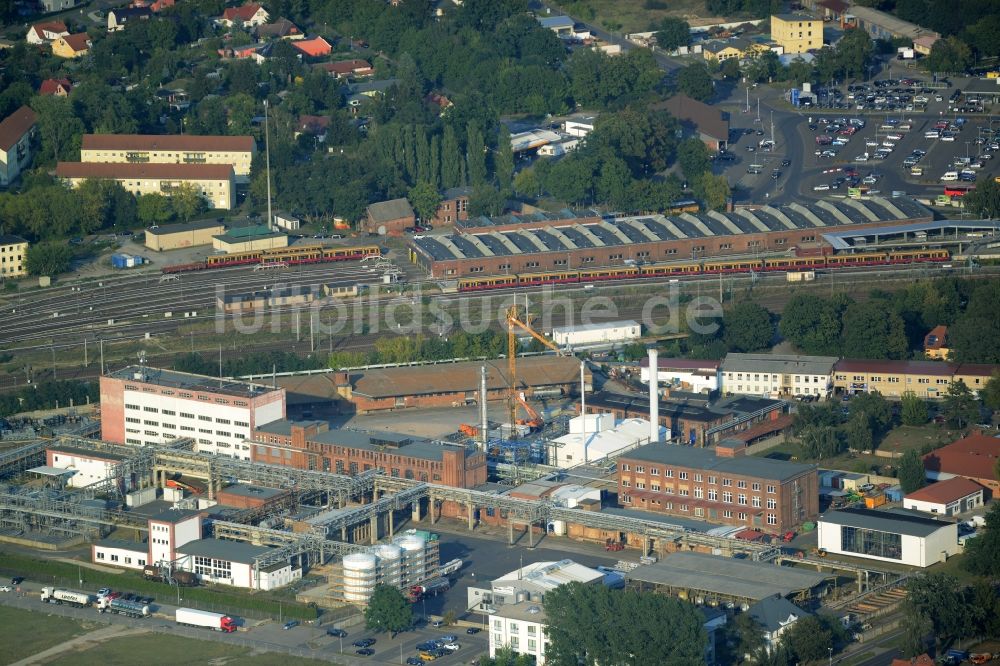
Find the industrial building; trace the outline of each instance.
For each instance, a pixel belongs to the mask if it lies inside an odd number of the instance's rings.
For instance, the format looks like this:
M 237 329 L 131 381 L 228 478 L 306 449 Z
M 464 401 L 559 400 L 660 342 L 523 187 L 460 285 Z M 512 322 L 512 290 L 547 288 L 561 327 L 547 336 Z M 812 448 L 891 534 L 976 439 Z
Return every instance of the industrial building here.
M 650 442 L 650 425 L 648 420 L 631 418 L 619 421 L 612 413 L 588 414 L 575 417 L 569 421 L 569 433 L 552 441 L 552 455 L 548 464 L 558 467 L 567 468 L 588 463 L 595 463 L 636 447 Z M 671 439 L 669 430 L 660 426 L 659 442 Z
M 471 187 L 464 186 L 446 189 L 443 193 L 441 201 L 433 218 L 429 221 L 435 226 L 458 224 L 468 219 L 469 198 L 473 191 Z
M 178 438 L 189 437 L 195 441 L 197 451 L 215 453 L 244 460 L 252 459 L 248 440 L 256 427 L 285 418 L 285 391 L 281 388 L 140 366 L 127 367 L 105 375 L 100 378 L 102 440 L 132 445 L 159 444 Z
M 822 48 L 823 44 L 823 20 L 810 15 L 799 13 L 770 15 L 770 28 L 772 41 L 781 47 L 785 54 L 799 54 Z
M 96 563 L 135 569 L 141 569 L 147 565 L 170 565 L 178 559 L 178 549 L 191 542 L 202 538 L 202 514 L 198 511 L 179 509 L 169 509 L 149 518 L 147 522 L 148 538 L 145 542 L 125 542 L 121 540 L 102 540 L 92 545 L 92 561 Z
M 659 357 L 657 364 L 657 378 L 659 386 L 665 386 L 668 392 L 675 390 L 691 393 L 710 395 L 720 391 L 721 381 L 720 371 L 721 361 L 715 360 L 684 359 Z M 640 379 L 643 383 L 650 384 L 649 358 L 643 358 L 640 362 Z
M 460 488 L 471 488 L 487 482 L 486 453 L 469 447 L 385 432 L 368 432 L 346 429 L 329 429 L 329 423 L 319 421 L 305 422 L 276 420 L 253 429 L 251 459 L 257 462 L 353 475 L 375 469 L 383 469 L 388 476 L 412 479 Z
M 258 565 L 258 561 L 276 549 L 242 542 L 207 538 L 190 541 L 177 547 L 178 556 L 174 564 L 176 569 L 193 572 L 202 583 L 211 583 L 253 590 L 274 590 L 302 578 L 302 566 L 285 560 L 265 566 Z
M 0 121 L 0 186 L 7 186 L 18 179 L 21 173 L 30 166 L 33 154 L 33 141 L 36 135 L 36 114 L 29 106 L 22 106 Z
M 984 488 L 972 480 L 962 477 L 954 477 L 946 480 L 938 481 L 906 495 L 903 500 L 903 508 L 946 516 L 951 516 L 981 507 L 983 503 Z
M 331 597 L 353 604 L 367 605 L 376 585 L 389 585 L 406 592 L 411 587 L 438 577 L 440 561 L 438 541 L 415 531 L 392 538 L 391 542 L 373 546 L 365 551 L 352 553 L 344 556 L 341 562 L 335 565 L 330 576 Z
M 771 354 L 728 353 L 722 364 L 723 391 L 729 394 L 744 394 L 771 397 L 810 395 L 824 397 L 830 394 L 832 369 L 838 361 L 838 357 Z
M 818 515 L 818 479 L 816 465 L 749 456 L 741 446 L 705 448 L 656 443 L 640 447 L 617 456 L 618 502 L 625 507 L 778 533 L 794 529 Z
M 929 518 L 920 512 L 899 508 L 882 511 L 867 509 L 851 508 L 824 513 L 818 520 L 818 548 L 830 553 L 904 564 L 917 567 L 927 567 L 942 561 L 959 552 L 957 523 Z
M 27 274 L 27 252 L 29 245 L 28 241 L 17 236 L 5 234 L 0 234 L 0 280 L 13 277 L 21 277 Z
M 225 225 L 215 220 L 199 220 L 193 222 L 156 226 L 146 229 L 144 245 L 149 249 L 155 251 L 163 251 L 207 245 L 211 245 L 213 237 L 225 231 Z
M 959 477 L 973 481 L 985 489 L 984 500 L 997 497 L 1000 492 L 1000 483 L 994 475 L 995 466 L 1000 458 L 1000 438 L 978 432 L 967 436 L 925 455 L 923 459 L 926 476 L 929 480 L 941 481 Z
M 115 180 L 127 191 L 135 195 L 160 194 L 169 197 L 180 187 L 186 185 L 194 188 L 211 208 L 228 210 L 235 206 L 235 182 L 232 167 L 228 165 L 192 163 L 139 163 L 58 162 L 55 175 L 75 189 L 88 180 Z
M 642 326 L 634 320 L 584 324 L 572 326 L 553 327 L 550 338 L 558 345 L 566 347 L 593 345 L 625 344 L 640 339 L 642 335 Z
M 60 444 L 46 449 L 46 463 L 50 468 L 71 471 L 66 482 L 66 486 L 72 488 L 82 488 L 105 481 L 115 475 L 114 471 L 125 457 L 111 452 L 104 452 L 98 453 L 84 449 L 79 449 L 67 444 Z M 125 479 L 126 486 L 118 490 L 125 493 L 131 490 L 131 480 Z
M 957 363 L 933 361 L 840 359 L 834 367 L 833 384 L 835 391 L 839 393 L 878 392 L 887 397 L 901 398 L 905 392 L 913 392 L 917 397 L 934 399 L 943 397 L 952 381 L 963 381 L 974 393 L 984 388 L 994 374 L 1000 371 L 1000 365 Z
M 237 183 L 249 183 L 252 162 L 256 153 L 256 144 L 253 136 L 210 136 L 185 134 L 175 135 L 84 134 L 82 138 L 81 149 L 81 163 L 117 163 L 137 165 L 147 164 L 228 165 L 232 167 Z
M 367 369 L 359 371 L 294 375 L 277 378 L 277 384 L 289 392 L 289 405 L 300 411 L 335 407 L 338 411 L 363 413 L 410 408 L 448 407 L 477 404 L 481 398 L 481 367 L 487 368 L 487 400 L 505 400 L 508 396 L 508 367 L 505 359 L 496 360 L 440 363 L 423 365 Z M 570 357 L 535 356 L 519 358 L 517 368 L 517 388 L 528 398 L 553 397 L 578 394 L 580 374 L 579 361 Z M 583 377 L 589 390 L 591 382 L 591 376 L 588 369 Z
M 401 235 L 405 229 L 414 227 L 416 220 L 416 215 L 407 198 L 399 198 L 387 201 L 372 203 L 366 208 L 366 230 L 370 233 L 376 233 L 380 235 Z
M 455 232 L 463 234 L 471 234 L 538 229 L 544 229 L 550 227 L 562 227 L 580 224 L 594 224 L 600 222 L 602 218 L 600 214 L 594 211 L 575 211 L 568 208 L 553 212 L 539 210 L 517 215 L 512 214 L 493 217 L 484 216 L 469 218 L 456 224 Z
M 834 575 L 811 571 L 803 567 L 790 567 L 695 552 L 676 552 L 655 563 L 639 567 L 628 573 L 629 582 L 640 583 L 640 588 L 661 590 L 695 602 L 717 605 L 728 602 L 748 604 L 777 595 L 783 598 L 791 597 L 797 600 L 807 600 L 820 594 L 828 581 L 836 580 Z
M 231 253 L 283 248 L 288 246 L 289 238 L 284 232 L 274 230 L 266 225 L 253 225 L 249 226 L 232 228 L 223 233 L 213 236 L 212 241 L 213 249 L 220 252 Z
M 823 235 L 849 227 L 858 234 L 866 228 L 895 226 L 932 220 L 931 212 L 911 199 L 871 197 L 865 200 L 842 199 L 776 207 L 769 205 L 754 209 L 671 216 L 655 215 L 585 223 L 574 220 L 558 221 L 536 228 L 537 222 L 527 222 L 518 229 L 415 238 L 409 244 L 410 260 L 424 267 L 434 278 L 459 278 L 473 276 L 530 273 L 651 263 L 700 260 L 706 257 L 790 251 L 794 248 L 819 248 L 828 245 Z

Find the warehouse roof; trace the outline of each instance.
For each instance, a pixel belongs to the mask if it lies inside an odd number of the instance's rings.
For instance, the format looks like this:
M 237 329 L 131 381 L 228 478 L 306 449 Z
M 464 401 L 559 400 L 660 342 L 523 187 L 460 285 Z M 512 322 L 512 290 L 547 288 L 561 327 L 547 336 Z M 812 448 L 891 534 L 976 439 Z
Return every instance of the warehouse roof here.
M 874 373 L 952 376 L 956 371 L 959 365 L 938 361 L 894 360 L 846 359 L 841 359 L 834 365 L 834 370 L 839 373 L 861 372 Z
M 373 203 L 367 207 L 367 211 L 372 220 L 376 222 L 385 222 L 403 218 L 414 217 L 414 212 L 410 204 L 406 198 L 399 198 L 397 199 Z
M 871 8 L 853 4 L 848 10 L 849 14 L 859 19 L 864 23 L 880 27 L 895 36 L 905 37 L 912 40 L 924 35 L 938 35 L 938 33 L 901 19 L 893 15 Z
M 213 229 L 224 230 L 225 226 L 222 222 L 211 220 L 199 220 L 191 222 L 162 225 L 147 229 L 145 232 L 155 236 L 162 236 L 177 233 L 185 233 L 198 230 Z
M 983 492 L 984 488 L 972 480 L 960 476 L 938 481 L 906 495 L 904 499 L 943 504 L 954 502 L 974 494 Z
M 456 221 L 456 227 L 468 230 L 492 227 L 545 222 L 561 222 L 565 225 L 569 225 L 580 219 L 593 220 L 600 217 L 598 213 L 591 211 L 582 211 L 565 208 L 555 212 L 543 211 L 536 211 L 523 215 L 504 215 L 492 217 L 485 216 L 471 217 L 466 220 Z
M 169 370 L 133 365 L 108 373 L 107 377 L 124 381 L 175 389 L 196 391 L 241 397 L 252 397 L 283 389 L 261 384 L 237 381 Z
M 659 408 L 660 416 L 690 421 L 711 423 L 762 410 L 779 410 L 786 403 L 782 401 L 750 396 L 736 396 L 711 403 L 701 395 L 692 398 L 674 399 L 672 394 L 671 399 L 662 401 Z M 626 414 L 649 417 L 649 401 L 647 395 L 630 395 L 601 391 L 588 398 L 588 405 L 596 409 L 623 410 Z
M 888 200 L 872 197 L 862 201 L 824 201 L 728 212 L 714 212 L 673 216 L 654 215 L 629 217 L 587 223 L 559 218 L 542 225 L 530 216 L 509 219 L 509 224 L 523 223 L 525 228 L 414 238 L 409 241 L 415 251 L 435 261 L 503 256 L 540 254 L 546 252 L 564 253 L 589 248 L 630 246 L 635 252 L 654 242 L 709 238 L 794 230 L 842 230 L 856 224 L 871 224 L 875 221 L 902 222 L 918 219 L 930 219 L 931 212 L 906 198 Z M 466 230 L 476 228 L 477 219 L 464 223 Z
M 85 134 L 82 138 L 81 150 L 180 151 L 215 152 L 240 152 L 253 151 L 255 147 L 254 137 L 247 136 L 195 135 L 191 134 L 171 135 L 103 134 Z
M 829 375 L 839 358 L 831 356 L 821 356 L 739 353 L 728 353 L 722 364 L 722 371 L 727 372 L 758 372 L 780 374 L 792 374 Z
M 825 574 L 789 567 L 693 552 L 673 553 L 656 564 L 638 567 L 627 574 L 630 579 L 679 588 L 684 588 L 723 596 L 759 600 L 778 594 L 782 596 L 816 587 L 829 578 Z
M 814 465 L 753 456 L 719 457 L 713 449 L 684 446 L 660 443 L 653 443 L 620 455 L 620 460 L 636 460 L 744 476 L 783 481 L 816 469 Z
M 463 446 L 429 440 L 404 434 L 381 431 L 366 431 L 340 428 L 321 431 L 306 436 L 306 441 L 355 449 L 394 454 L 435 461 L 441 460 L 443 452 L 449 450 L 463 451 L 468 454 L 475 453 L 475 449 L 470 449 Z M 278 420 L 259 427 L 254 432 L 289 436 L 293 426 L 311 425 L 310 423 L 296 422 L 285 420 Z
M 69 445 L 55 444 L 46 448 L 53 453 L 64 453 L 93 460 L 120 461 L 125 460 L 126 456 L 114 453 L 103 451 L 94 451 L 87 449 L 74 447 Z
M 956 524 L 948 521 L 932 519 L 917 511 L 896 508 L 883 511 L 858 508 L 849 508 L 840 510 L 828 512 L 819 516 L 819 522 L 824 523 L 862 528 L 885 532 L 902 534 L 918 537 L 925 537 L 943 528 Z
M 925 470 L 971 478 L 992 479 L 996 463 L 1000 456 L 1000 438 L 980 433 L 974 433 L 925 455 L 923 459 Z
M 638 322 L 631 320 L 621 320 L 617 321 L 601 322 L 574 325 L 557 327 L 553 327 L 552 334 L 554 336 L 558 334 L 570 334 L 579 332 L 594 331 L 600 331 L 612 328 L 616 328 L 635 327 L 639 326 Z
M 198 556 L 247 564 L 253 563 L 256 558 L 270 551 L 272 548 L 251 545 L 247 543 L 210 538 L 192 541 L 182 546 L 177 547 L 177 551 L 183 555 Z
M 227 180 L 233 177 L 233 165 L 221 164 L 128 163 L 59 162 L 56 168 L 56 176 L 62 178 L 101 179 L 138 179 L 215 180 Z

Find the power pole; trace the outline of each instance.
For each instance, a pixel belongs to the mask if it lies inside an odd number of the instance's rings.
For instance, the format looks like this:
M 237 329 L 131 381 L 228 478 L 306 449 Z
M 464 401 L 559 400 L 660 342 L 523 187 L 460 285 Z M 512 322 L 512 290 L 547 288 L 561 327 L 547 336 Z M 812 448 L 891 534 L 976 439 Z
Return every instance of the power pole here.
M 99 339 L 100 347 L 100 373 L 102 377 L 105 372 L 104 356 L 103 347 L 103 338 Z
M 84 342 L 85 367 L 89 367 L 88 349 L 87 342 L 87 338 L 85 337 L 83 342 Z

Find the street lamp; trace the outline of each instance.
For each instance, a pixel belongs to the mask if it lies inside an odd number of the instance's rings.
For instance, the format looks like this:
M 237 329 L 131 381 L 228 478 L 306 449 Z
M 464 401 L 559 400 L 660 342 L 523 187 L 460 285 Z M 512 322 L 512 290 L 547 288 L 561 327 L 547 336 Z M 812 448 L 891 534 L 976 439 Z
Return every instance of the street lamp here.
M 828 664 L 832 666 L 832 655 L 833 649 L 832 647 L 828 647 L 828 655 L 829 659 Z

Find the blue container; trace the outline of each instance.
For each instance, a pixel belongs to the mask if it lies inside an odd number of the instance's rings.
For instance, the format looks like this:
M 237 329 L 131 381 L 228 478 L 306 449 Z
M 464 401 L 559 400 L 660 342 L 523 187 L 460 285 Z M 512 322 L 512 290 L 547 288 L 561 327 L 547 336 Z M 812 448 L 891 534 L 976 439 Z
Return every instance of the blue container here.
M 118 269 L 123 269 L 127 267 L 128 263 L 128 257 L 125 255 L 117 254 L 113 254 L 111 258 L 112 267 Z

